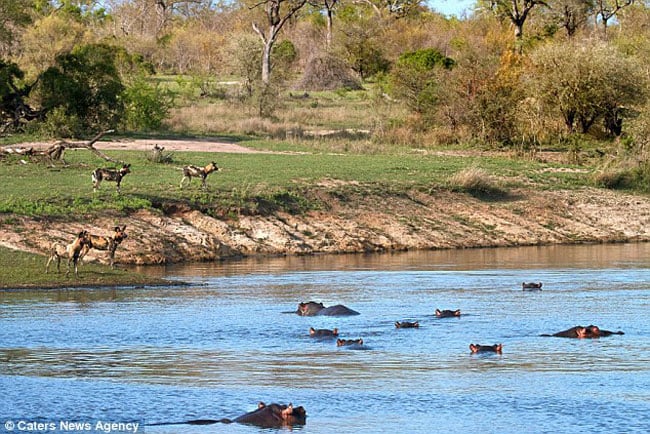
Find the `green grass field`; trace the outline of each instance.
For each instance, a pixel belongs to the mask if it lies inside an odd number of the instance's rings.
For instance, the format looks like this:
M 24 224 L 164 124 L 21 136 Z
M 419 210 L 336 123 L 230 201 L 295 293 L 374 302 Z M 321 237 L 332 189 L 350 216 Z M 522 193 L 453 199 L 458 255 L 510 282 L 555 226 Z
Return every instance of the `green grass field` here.
M 66 262 L 62 261 L 60 274 L 56 272 L 56 263 L 51 264 L 49 274 L 44 273 L 47 260 L 45 256 L 37 255 L 13 250 L 0 246 L 0 289 L 41 288 L 78 287 L 109 286 L 117 287 L 124 286 L 136 286 L 169 284 L 169 282 L 144 275 L 97 264 L 84 264 L 79 266 L 79 277 L 75 278 L 73 270 L 68 277 L 65 276 Z
M 155 163 L 147 159 L 145 151 L 106 151 L 112 157 L 132 164 L 130 173 L 122 180 L 122 194 L 116 194 L 115 183 L 104 182 L 98 192 L 92 193 L 91 172 L 98 167 L 115 167 L 87 150 L 66 150 L 67 166 L 50 167 L 41 163 L 20 164 L 17 159 L 0 162 L 0 213 L 47 217 L 63 217 L 74 214 L 92 214 L 106 210 L 128 213 L 137 209 L 158 207 L 165 202 L 180 201 L 198 209 L 240 209 L 260 199 L 274 203 L 281 208 L 285 197 L 299 198 L 306 208 L 317 207 L 317 203 L 310 203 L 309 192 L 313 185 L 323 181 L 337 180 L 338 189 L 354 188 L 356 192 L 366 189 L 375 193 L 394 193 L 414 188 L 426 191 L 438 188 L 455 188 L 449 182 L 454 174 L 468 167 L 479 167 L 495 179 L 506 189 L 532 183 L 543 189 L 576 188 L 590 184 L 590 175 L 583 172 L 542 170 L 552 165 L 504 157 L 478 157 L 425 155 L 409 153 L 360 155 L 355 154 L 307 153 L 251 153 L 247 154 L 174 152 L 170 164 Z M 194 179 L 190 186 L 178 187 L 182 176 L 181 167 L 187 164 L 204 165 L 214 160 L 221 170 L 208 176 L 208 191 L 200 190 L 200 180 Z M 283 144 L 266 144 L 252 141 L 244 145 L 259 148 L 286 148 Z

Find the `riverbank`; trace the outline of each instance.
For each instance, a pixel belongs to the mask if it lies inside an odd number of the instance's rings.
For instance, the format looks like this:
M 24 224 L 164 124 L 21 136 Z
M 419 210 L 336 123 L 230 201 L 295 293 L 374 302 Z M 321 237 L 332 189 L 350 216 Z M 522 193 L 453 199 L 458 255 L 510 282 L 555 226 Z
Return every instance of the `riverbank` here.
M 0 214 L 0 246 L 11 252 L 31 253 L 33 265 L 26 274 L 22 264 L 3 276 L 4 287 L 36 286 L 41 287 L 125 285 L 144 285 L 137 276 L 115 276 L 107 271 L 108 253 L 92 249 L 83 261 L 106 267 L 87 280 L 60 279 L 53 275 L 40 277 L 52 242 L 68 243 L 81 230 L 108 237 L 115 225 L 127 226 L 128 237 L 118 248 L 115 255 L 117 264 L 145 265 L 228 260 L 242 257 L 354 253 L 561 244 L 629 242 L 650 242 L 650 196 L 592 187 L 589 179 L 594 168 L 563 163 L 557 152 L 538 155 L 537 161 L 521 160 L 503 153 L 444 151 L 378 156 L 296 153 L 251 148 L 222 141 L 172 140 L 161 142 L 168 152 L 174 151 L 174 164 L 157 164 L 144 158 L 158 140 L 97 142 L 97 148 L 137 164 L 118 195 L 108 192 L 93 193 L 88 180 L 89 169 L 103 163 L 86 151 L 71 152 L 64 167 L 49 167 L 42 177 L 27 176 L 35 162 L 8 161 L 2 168 L 6 177 L 4 209 L 11 210 Z M 178 188 L 178 165 L 215 158 L 223 169 L 209 179 L 209 191 L 200 191 L 198 187 Z M 456 188 L 449 176 L 475 166 L 485 167 L 499 189 L 485 193 Z M 21 280 L 25 274 L 40 275 L 27 283 Z M 31 143 L 29 147 L 48 147 L 46 143 Z
M 574 190 L 537 191 L 532 189 L 511 190 L 507 196 L 495 199 L 475 197 L 466 193 L 438 190 L 427 192 L 414 190 L 397 193 L 373 193 L 360 187 L 343 196 L 329 185 L 318 185 L 310 193 L 319 197 L 323 209 L 299 213 L 277 212 L 266 215 L 239 215 L 226 218 L 216 218 L 178 203 L 166 203 L 156 210 L 140 210 L 130 214 L 109 214 L 89 220 L 70 218 L 63 221 L 20 216 L 4 216 L 0 229 L 0 245 L 21 251 L 43 254 L 52 242 L 66 240 L 82 229 L 101 235 L 110 235 L 110 229 L 117 224 L 127 226 L 128 237 L 118 248 L 115 257 L 119 264 L 141 265 L 224 260 L 242 257 L 272 255 L 298 255 L 401 251 L 408 250 L 519 246 L 532 245 L 650 241 L 650 199 L 645 196 L 593 188 Z M 91 262 L 107 263 L 107 253 L 92 250 L 85 259 Z

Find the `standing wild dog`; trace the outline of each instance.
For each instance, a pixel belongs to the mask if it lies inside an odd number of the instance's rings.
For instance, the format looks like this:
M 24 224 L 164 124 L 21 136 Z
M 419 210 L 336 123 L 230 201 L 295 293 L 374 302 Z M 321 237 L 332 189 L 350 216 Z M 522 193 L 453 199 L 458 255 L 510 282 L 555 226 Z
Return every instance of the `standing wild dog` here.
M 113 169 L 99 168 L 93 171 L 92 174 L 93 190 L 96 191 L 99 189 L 100 185 L 103 180 L 116 182 L 117 186 L 116 188 L 118 193 L 120 193 L 120 186 L 122 178 L 127 175 L 130 171 L 130 164 L 124 164 L 121 169 Z
M 202 188 L 207 190 L 206 180 L 207 176 L 211 173 L 215 171 L 220 171 L 215 162 L 212 162 L 206 166 L 202 168 L 197 166 L 191 165 L 183 167 L 183 177 L 180 184 L 180 188 L 183 188 L 184 181 L 188 178 L 188 184 L 191 183 L 191 177 L 200 177 L 202 180 Z
M 125 233 L 126 225 L 122 226 L 123 227 L 115 226 L 113 236 L 107 237 L 99 236 L 91 234 L 88 235 L 88 241 L 84 246 L 83 250 L 80 255 L 79 259 L 82 259 L 88 252 L 92 248 L 109 252 L 109 263 L 112 269 L 114 266 L 114 255 L 117 248 L 122 241 L 127 238 L 127 234 Z
M 48 273 L 50 264 L 53 260 L 57 260 L 57 272 L 60 272 L 60 266 L 61 258 L 67 258 L 67 267 L 66 276 L 68 276 L 70 272 L 70 262 L 73 261 L 74 267 L 75 277 L 78 277 L 78 263 L 82 249 L 88 245 L 89 241 L 89 233 L 85 230 L 80 232 L 79 232 L 74 241 L 66 246 L 59 243 L 54 243 L 51 247 L 49 257 L 46 266 L 45 272 Z

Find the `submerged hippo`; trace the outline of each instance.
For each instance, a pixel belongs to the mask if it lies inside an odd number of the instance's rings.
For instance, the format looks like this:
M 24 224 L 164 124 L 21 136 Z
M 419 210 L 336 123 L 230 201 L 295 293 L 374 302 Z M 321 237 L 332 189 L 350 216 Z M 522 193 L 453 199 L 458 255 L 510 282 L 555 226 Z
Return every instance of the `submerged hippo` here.
M 287 405 L 274 403 L 266 405 L 261 401 L 258 405 L 258 409 L 240 416 L 233 420 L 233 422 L 267 428 L 284 427 L 298 425 L 304 425 L 306 422 L 306 410 L 301 406 L 294 408 L 292 404 Z M 222 420 L 222 422 L 227 423 L 227 420 Z
M 491 352 L 497 353 L 500 354 L 502 353 L 502 344 L 495 344 L 491 346 L 482 345 L 476 344 L 470 344 L 469 347 L 472 353 Z
M 318 315 L 329 316 L 342 316 L 359 315 L 359 313 L 342 305 L 338 305 L 326 307 L 322 303 L 318 303 L 311 301 L 306 303 L 300 302 L 296 314 L 303 316 L 314 316 Z
M 454 317 L 460 317 L 461 313 L 460 309 L 454 310 L 444 310 L 436 309 L 435 313 L 437 317 L 441 318 Z
M 361 346 L 363 345 L 363 341 L 362 337 L 357 339 L 337 339 L 337 346 L 341 347 L 342 346 Z
M 234 423 L 238 423 L 257 426 L 263 428 L 273 428 L 288 427 L 296 425 L 306 425 L 306 410 L 302 406 L 294 407 L 291 403 L 287 405 L 274 403 L 267 405 L 261 401 L 256 410 L 246 413 L 234 419 L 223 418 L 218 420 L 208 419 L 204 419 L 192 420 L 184 422 L 170 422 L 150 424 L 149 426 L 172 425 L 179 425 L 183 424 L 196 425 L 207 425 L 219 423 L 223 423 L 227 424 Z
M 418 321 L 412 322 L 406 321 L 398 322 L 395 322 L 395 327 L 398 328 L 419 328 L 419 323 Z
M 334 330 L 324 329 L 314 329 L 312 326 L 309 331 L 311 337 L 321 338 L 334 337 L 338 336 L 338 329 L 336 328 L 332 329 Z
M 543 336 L 563 337 L 570 338 L 576 338 L 580 339 L 585 338 L 596 338 L 609 336 L 615 334 L 619 335 L 623 335 L 625 333 L 621 331 L 612 332 L 612 331 L 600 329 L 598 326 L 590 325 L 586 327 L 580 326 L 576 326 L 566 330 L 552 334 L 553 335 L 545 334 L 540 335 Z
M 530 291 L 541 290 L 543 285 L 542 282 L 537 283 L 533 282 L 528 282 L 530 283 L 523 282 L 522 285 L 522 290 L 526 291 Z

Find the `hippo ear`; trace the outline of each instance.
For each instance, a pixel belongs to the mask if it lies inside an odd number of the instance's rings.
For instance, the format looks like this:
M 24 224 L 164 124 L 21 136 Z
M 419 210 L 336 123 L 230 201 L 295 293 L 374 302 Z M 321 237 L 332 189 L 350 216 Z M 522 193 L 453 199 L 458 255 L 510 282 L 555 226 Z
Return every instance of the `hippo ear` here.
M 258 404 L 258 409 L 262 409 L 266 407 L 266 404 L 264 402 L 260 401 Z
M 436 315 L 441 315 L 441 311 L 438 309 L 435 310 Z
M 469 347 L 472 352 L 476 352 L 477 347 L 473 343 L 469 345 Z
M 293 407 L 291 402 L 287 407 L 288 408 L 283 409 L 281 413 L 282 418 L 286 419 L 287 418 L 292 415 L 293 411 Z
M 495 345 L 495 348 L 497 352 L 501 352 L 502 350 L 502 344 L 497 344 L 499 345 Z

